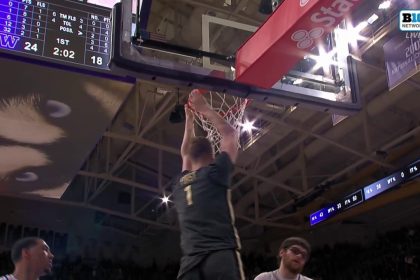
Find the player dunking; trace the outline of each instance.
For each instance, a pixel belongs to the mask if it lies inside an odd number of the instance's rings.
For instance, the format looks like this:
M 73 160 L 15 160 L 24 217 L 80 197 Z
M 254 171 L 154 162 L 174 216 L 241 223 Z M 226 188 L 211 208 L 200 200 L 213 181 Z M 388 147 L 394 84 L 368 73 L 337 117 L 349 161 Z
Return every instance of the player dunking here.
M 192 109 L 201 114 L 211 122 L 221 135 L 220 153 L 215 158 L 212 146 L 209 140 L 203 137 L 194 137 L 193 133 L 194 119 L 194 113 L 185 105 L 186 121 L 183 142 L 181 147 L 182 163 L 182 172 L 174 188 L 174 200 L 178 215 L 181 232 L 181 247 L 183 252 L 178 279 L 187 280 L 234 280 L 245 279 L 239 254 L 240 243 L 234 223 L 233 209 L 230 200 L 230 175 L 233 170 L 238 151 L 238 133 L 224 119 L 211 109 L 198 90 L 193 90 L 190 96 L 190 101 Z

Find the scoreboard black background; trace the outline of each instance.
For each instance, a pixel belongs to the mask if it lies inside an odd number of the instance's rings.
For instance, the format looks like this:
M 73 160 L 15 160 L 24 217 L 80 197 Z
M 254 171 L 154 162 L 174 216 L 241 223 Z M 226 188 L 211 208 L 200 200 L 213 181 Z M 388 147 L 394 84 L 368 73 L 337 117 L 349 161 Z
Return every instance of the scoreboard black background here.
M 31 56 L 37 56 L 51 60 L 97 68 L 107 70 L 110 57 L 111 37 L 111 9 L 95 6 L 74 1 L 60 0 L 49 0 L 45 1 L 31 0 L 0 0 L 0 51 Z

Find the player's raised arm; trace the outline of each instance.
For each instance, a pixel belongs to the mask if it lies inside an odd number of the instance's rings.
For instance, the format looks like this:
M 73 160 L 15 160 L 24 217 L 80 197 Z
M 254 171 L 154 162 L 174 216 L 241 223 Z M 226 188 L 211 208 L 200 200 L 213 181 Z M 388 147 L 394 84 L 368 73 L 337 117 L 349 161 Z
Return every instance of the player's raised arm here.
M 189 151 L 192 137 L 194 136 L 194 115 L 190 108 L 189 109 L 187 103 L 184 107 L 185 111 L 186 120 L 185 124 L 183 141 L 181 146 L 182 166 L 182 171 L 189 170 L 191 170 L 192 166 L 191 161 L 189 154 Z
M 238 134 L 236 130 L 228 123 L 216 112 L 210 107 L 202 95 L 198 90 L 194 90 L 191 92 L 190 101 L 193 109 L 200 113 L 211 122 L 221 135 L 220 150 L 225 152 L 229 155 L 232 162 L 235 163 L 237 158 L 238 152 Z

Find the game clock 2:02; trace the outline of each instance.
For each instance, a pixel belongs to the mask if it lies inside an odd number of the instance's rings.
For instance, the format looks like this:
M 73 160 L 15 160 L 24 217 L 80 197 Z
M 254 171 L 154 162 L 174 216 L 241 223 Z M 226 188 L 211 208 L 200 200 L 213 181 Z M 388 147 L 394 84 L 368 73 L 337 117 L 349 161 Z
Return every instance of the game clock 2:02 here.
M 62 57 L 66 58 L 75 59 L 75 52 L 71 50 L 63 49 L 57 48 L 59 47 L 54 47 L 53 51 L 53 55 L 56 56 Z

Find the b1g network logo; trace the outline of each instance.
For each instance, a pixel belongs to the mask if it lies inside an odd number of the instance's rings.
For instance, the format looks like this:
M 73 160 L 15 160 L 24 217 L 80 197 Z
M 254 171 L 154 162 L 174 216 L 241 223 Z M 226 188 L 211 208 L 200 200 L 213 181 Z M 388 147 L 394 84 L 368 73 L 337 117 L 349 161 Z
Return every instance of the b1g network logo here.
M 401 10 L 399 16 L 399 26 L 401 31 L 420 31 L 420 10 Z

